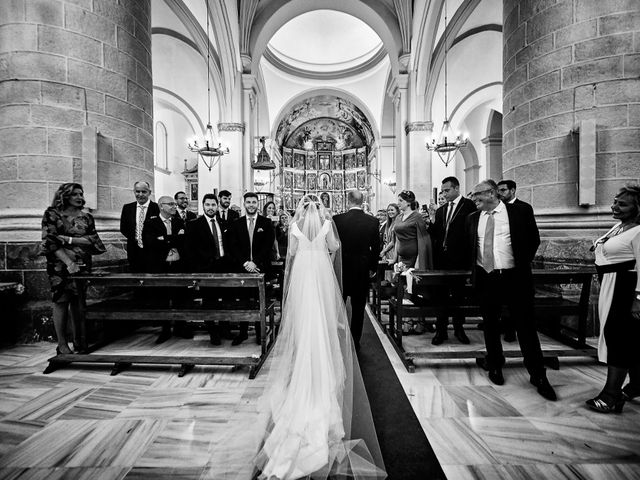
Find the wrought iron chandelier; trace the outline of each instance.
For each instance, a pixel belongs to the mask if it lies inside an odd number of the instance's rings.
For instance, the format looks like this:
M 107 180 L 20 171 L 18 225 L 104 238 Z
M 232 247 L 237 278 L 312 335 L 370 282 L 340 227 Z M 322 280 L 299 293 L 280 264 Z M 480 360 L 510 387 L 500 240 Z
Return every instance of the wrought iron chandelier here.
M 462 137 L 459 133 L 454 136 L 450 124 L 448 116 L 447 91 L 448 85 L 447 56 L 448 56 L 447 29 L 447 5 L 445 0 L 444 5 L 444 99 L 444 111 L 445 115 L 442 129 L 438 139 L 434 138 L 426 141 L 426 148 L 430 151 L 436 152 L 446 167 L 454 158 L 457 151 L 461 148 L 467 145 L 468 140 Z
M 259 140 L 260 144 L 262 145 L 260 150 L 256 157 L 255 161 L 251 165 L 252 168 L 256 170 L 274 170 L 276 167 L 276 165 L 270 157 L 265 147 L 266 139 L 263 135 Z
M 220 157 L 231 152 L 228 147 L 223 148 L 222 143 L 218 140 L 216 144 L 211 123 L 210 64 L 210 56 L 209 21 L 209 0 L 206 0 L 206 20 L 207 60 L 207 101 L 208 121 L 205 134 L 202 145 L 195 139 L 188 145 L 188 149 L 193 152 L 198 154 L 209 171 L 215 166 Z

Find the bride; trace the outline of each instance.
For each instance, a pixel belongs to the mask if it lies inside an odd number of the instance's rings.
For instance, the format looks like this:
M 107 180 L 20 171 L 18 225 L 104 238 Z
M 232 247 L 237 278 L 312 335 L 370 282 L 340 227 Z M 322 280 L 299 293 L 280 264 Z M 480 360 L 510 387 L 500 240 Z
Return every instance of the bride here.
M 307 195 L 300 201 L 291 224 L 284 285 L 283 308 L 279 336 L 272 352 L 271 367 L 267 376 L 267 386 L 258 406 L 264 420 L 260 449 L 255 458 L 258 479 L 283 480 L 306 478 L 383 479 L 386 475 L 348 324 L 348 318 L 341 292 L 340 242 L 330 214 L 315 195 Z

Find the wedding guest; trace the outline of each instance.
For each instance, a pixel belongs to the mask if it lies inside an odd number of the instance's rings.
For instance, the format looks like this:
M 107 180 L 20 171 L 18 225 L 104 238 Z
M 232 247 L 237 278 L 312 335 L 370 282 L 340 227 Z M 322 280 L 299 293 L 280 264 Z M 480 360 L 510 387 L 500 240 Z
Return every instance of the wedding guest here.
M 516 324 L 517 335 L 526 368 L 530 376 L 530 383 L 536 387 L 539 394 L 547 400 L 556 400 L 556 395 L 546 376 L 543 357 L 533 315 L 534 286 L 531 264 L 540 243 L 539 233 L 534 217 L 529 210 L 516 205 L 502 203 L 497 197 L 497 186 L 493 180 L 486 180 L 473 187 L 472 192 L 477 211 L 469 215 L 466 222 L 469 255 L 468 260 L 473 271 L 472 280 L 478 298 L 483 319 L 486 357 L 477 361 L 478 365 L 488 372 L 489 381 L 497 385 L 504 385 L 502 367 L 505 363 L 498 322 L 502 307 L 506 305 Z
M 276 215 L 276 207 L 275 202 L 269 201 L 264 205 L 263 210 L 263 216 L 271 221 L 274 228 L 275 229 L 279 222 L 279 216 Z M 283 255 L 279 252 L 277 239 L 274 239 L 274 243 L 271 254 L 271 260 L 279 260 Z
M 289 215 L 285 212 L 283 210 L 279 217 L 279 222 L 275 229 L 275 233 L 276 239 L 278 246 L 278 251 L 281 259 L 286 259 L 288 247 L 289 221 Z
M 158 201 L 160 212 L 159 216 L 152 216 L 145 221 L 142 234 L 146 264 L 145 272 L 156 273 L 177 273 L 185 271 L 184 264 L 184 242 L 185 224 L 180 215 L 177 214 L 177 202 L 169 196 L 163 196 Z M 173 331 L 174 335 L 186 338 L 193 338 L 193 333 L 186 321 L 175 321 Z M 159 336 L 156 340 L 156 344 L 160 344 L 171 338 L 171 322 L 164 322 Z M 173 302 L 180 302 L 185 298 L 180 292 L 173 292 L 167 288 L 165 298 L 171 298 Z
M 396 258 L 396 239 L 393 227 L 394 227 L 394 223 L 400 212 L 399 206 L 395 203 L 390 203 L 387 208 L 386 213 L 387 220 L 383 232 L 383 246 L 380 254 L 380 258 L 390 263 L 394 262 Z
M 232 271 L 225 242 L 223 238 L 224 233 L 217 214 L 218 210 L 218 199 L 213 193 L 206 193 L 202 199 L 203 215 L 188 223 L 185 230 L 184 250 L 189 271 L 196 273 L 226 273 Z M 212 345 L 221 345 L 221 334 L 227 336 L 229 328 L 228 322 L 216 326 L 214 322 L 205 322 Z M 209 302 L 213 292 L 203 289 L 203 301 Z
M 446 203 L 437 209 L 434 222 L 431 231 L 434 239 L 435 249 L 435 267 L 440 270 L 465 270 L 468 265 L 468 243 L 466 235 L 465 225 L 467 216 L 477 210 L 473 201 L 461 195 L 459 180 L 455 177 L 447 177 L 442 180 L 441 191 Z M 438 346 L 448 339 L 448 315 L 439 314 L 436 321 L 436 332 L 431 343 Z M 452 317 L 455 338 L 462 344 L 469 344 L 470 341 L 464 330 L 465 316 L 458 313 Z M 459 304 L 464 300 L 465 290 L 463 286 L 455 288 L 444 288 L 441 295 L 449 297 L 452 304 Z
M 396 217 L 394 221 L 394 232 L 396 239 L 396 251 L 397 261 L 400 265 L 400 269 L 415 268 L 419 270 L 433 269 L 432 248 L 431 240 L 425 223 L 422 217 L 416 209 L 418 205 L 414 193 L 405 189 L 398 196 L 398 204 L 401 214 Z
M 227 232 L 228 246 L 233 265 L 235 271 L 251 273 L 268 273 L 270 268 L 272 247 L 275 240 L 275 232 L 270 220 L 258 214 L 258 196 L 253 192 L 246 192 L 244 196 L 244 206 L 246 215 L 241 217 L 230 226 Z M 233 346 L 238 345 L 248 338 L 248 325 L 245 321 L 240 326 L 240 332 L 232 341 Z M 256 343 L 260 344 L 259 322 L 256 326 Z
M 151 190 L 150 184 L 145 181 L 139 181 L 134 184 L 134 193 L 136 201 L 124 205 L 122 209 L 120 220 L 120 232 L 127 238 L 127 257 L 130 272 L 143 272 L 145 267 L 145 259 L 143 250 L 142 231 L 145 220 L 152 216 L 157 216 L 159 212 L 158 204 L 150 200 Z
M 240 217 L 239 208 L 237 212 L 233 207 L 230 207 L 231 197 L 231 193 L 227 190 L 221 190 L 217 199 L 218 206 L 216 215 L 218 224 L 220 225 L 224 234 L 232 223 Z
M 640 277 L 637 272 L 640 261 L 640 185 L 628 185 L 621 189 L 615 197 L 611 208 L 614 217 L 618 222 L 604 235 L 594 242 L 596 268 L 600 277 L 600 289 L 598 307 L 600 323 L 600 333 L 598 345 L 598 357 L 600 361 L 607 364 L 607 376 L 603 390 L 594 398 L 585 403 L 592 409 L 602 413 L 621 412 L 625 401 L 640 397 L 640 355 L 638 347 L 640 336 Z M 623 388 L 621 388 L 628 373 L 630 382 Z
M 387 217 L 387 213 L 385 209 L 378 209 L 376 215 L 378 219 L 379 223 L 378 231 L 380 243 L 380 247 L 382 248 L 384 241 L 384 233 L 386 225 L 388 220 Z
M 193 220 L 197 218 L 197 214 L 188 209 L 189 204 L 189 200 L 185 192 L 180 191 L 175 193 L 174 198 L 176 202 L 177 206 L 176 214 L 180 217 L 185 224 L 189 221 Z
M 242 212 L 241 207 L 235 204 L 234 204 L 230 206 L 229 209 L 237 213 L 239 218 Z
M 57 339 L 56 353 L 61 354 L 73 353 L 68 345 L 67 332 L 69 316 L 72 322 L 74 349 L 79 352 L 85 352 L 87 345 L 83 311 L 86 285 L 82 282 L 69 277 L 78 272 L 88 273 L 91 271 L 92 255 L 103 254 L 106 250 L 97 233 L 94 220 L 91 214 L 82 210 L 85 203 L 82 186 L 77 183 L 64 183 L 56 190 L 51 206 L 45 210 L 42 221 L 42 239 L 40 254 L 46 257 L 48 274 L 53 296 L 53 321 Z

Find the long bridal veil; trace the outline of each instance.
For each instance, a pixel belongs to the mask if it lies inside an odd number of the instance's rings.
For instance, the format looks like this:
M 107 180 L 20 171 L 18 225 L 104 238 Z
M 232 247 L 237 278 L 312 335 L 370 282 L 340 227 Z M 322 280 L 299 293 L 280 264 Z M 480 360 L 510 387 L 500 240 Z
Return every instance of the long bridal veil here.
M 340 242 L 331 217 L 316 196 L 307 195 L 300 201 L 289 228 L 289 244 L 286 265 L 282 314 L 278 337 L 268 360 L 264 391 L 257 402 L 257 413 L 251 414 L 251 425 L 237 435 L 233 443 L 240 440 L 250 442 L 255 455 L 245 460 L 253 462 L 255 478 L 274 480 L 290 480 L 302 478 L 376 480 L 386 478 L 384 467 L 368 401 L 349 328 L 347 314 L 340 287 Z

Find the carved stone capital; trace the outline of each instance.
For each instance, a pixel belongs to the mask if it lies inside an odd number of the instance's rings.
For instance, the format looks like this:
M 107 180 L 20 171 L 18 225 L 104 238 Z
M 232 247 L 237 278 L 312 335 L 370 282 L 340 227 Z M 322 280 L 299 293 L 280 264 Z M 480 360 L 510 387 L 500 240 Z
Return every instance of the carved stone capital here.
M 407 122 L 405 125 L 405 134 L 407 135 L 412 132 L 429 132 L 433 131 L 433 122 L 429 121 L 424 122 Z
M 240 132 L 244 135 L 245 129 L 245 124 L 237 122 L 230 122 L 228 123 L 218 123 L 217 127 L 219 132 Z
M 503 140 L 501 135 L 492 135 L 481 139 L 481 142 L 485 145 L 492 147 L 490 146 L 501 146 Z

